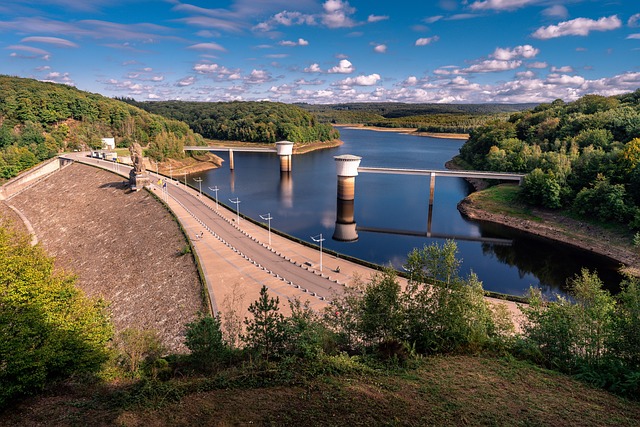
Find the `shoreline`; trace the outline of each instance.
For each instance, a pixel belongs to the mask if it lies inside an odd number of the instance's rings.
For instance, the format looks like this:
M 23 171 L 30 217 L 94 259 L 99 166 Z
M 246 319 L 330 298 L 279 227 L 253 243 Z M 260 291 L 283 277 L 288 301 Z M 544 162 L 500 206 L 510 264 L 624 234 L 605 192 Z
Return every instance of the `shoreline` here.
M 169 175 L 171 171 L 177 175 L 186 173 L 188 174 L 202 172 L 219 168 L 223 165 L 224 159 L 212 153 L 206 153 L 191 157 L 187 157 L 182 160 L 169 159 L 168 161 L 158 163 L 158 171 L 165 175 Z M 293 151 L 293 155 L 305 154 L 310 152 L 337 147 L 343 144 L 342 140 L 337 139 L 329 141 L 308 143 L 309 144 L 294 145 Z M 235 141 L 224 141 L 225 147 L 233 146 L 238 147 L 259 147 L 272 148 L 274 144 L 267 144 L 251 143 Z M 146 168 L 153 170 L 153 168 L 149 163 Z M 212 148 L 220 145 L 210 144 Z M 200 159 L 197 157 L 205 157 L 209 157 L 205 159 Z M 210 140 L 207 142 L 214 142 Z
M 469 138 L 469 134 L 451 133 L 420 132 L 418 132 L 416 128 L 391 128 L 371 126 L 366 126 L 363 124 L 335 124 L 334 127 L 343 127 L 356 130 L 369 130 L 379 132 L 392 132 L 411 135 L 436 138 L 445 139 L 463 139 L 465 140 Z
M 625 274 L 629 274 L 635 277 L 640 277 L 640 263 L 638 254 L 631 248 L 626 247 L 621 243 L 622 237 L 614 234 L 600 227 L 565 217 L 560 218 L 555 214 L 541 210 L 534 210 L 535 215 L 542 217 L 540 222 L 488 211 L 482 208 L 482 204 L 475 200 L 472 193 L 457 205 L 458 209 L 463 216 L 471 220 L 496 224 L 571 246 L 608 258 L 621 264 L 619 272 Z

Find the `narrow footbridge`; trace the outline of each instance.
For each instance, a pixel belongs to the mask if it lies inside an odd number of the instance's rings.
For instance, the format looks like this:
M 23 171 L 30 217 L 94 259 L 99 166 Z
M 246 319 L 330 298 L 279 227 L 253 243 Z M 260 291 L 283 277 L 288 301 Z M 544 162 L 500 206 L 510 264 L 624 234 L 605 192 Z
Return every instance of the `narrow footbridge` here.
M 392 168 L 370 167 L 357 167 L 358 173 L 402 174 L 407 175 L 420 175 L 438 177 L 438 176 L 445 177 L 470 178 L 483 179 L 492 179 L 508 181 L 516 181 L 520 183 L 526 174 L 498 172 L 472 171 L 456 170 L 433 170 L 411 169 Z
M 280 172 L 291 172 L 293 147 L 294 143 L 289 141 L 280 141 L 275 143 L 274 147 L 251 147 L 229 146 L 186 146 L 182 149 L 186 151 L 228 152 L 229 156 L 229 167 L 231 171 L 235 169 L 233 152 L 240 152 L 265 153 L 276 153 L 280 160 Z

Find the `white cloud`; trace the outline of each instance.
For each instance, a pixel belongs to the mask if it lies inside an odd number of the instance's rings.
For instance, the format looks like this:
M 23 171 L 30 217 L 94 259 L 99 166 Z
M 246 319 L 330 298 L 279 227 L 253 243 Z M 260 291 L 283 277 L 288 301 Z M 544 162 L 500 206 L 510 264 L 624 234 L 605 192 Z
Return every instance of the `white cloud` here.
M 571 66 L 567 66 L 557 67 L 553 66 L 552 65 L 551 72 L 564 73 L 570 73 L 574 71 L 572 67 Z
M 436 36 L 424 38 L 418 38 L 415 42 L 415 46 L 423 46 L 428 45 L 439 40 L 439 36 L 436 35 Z
M 489 56 L 499 60 L 506 61 L 511 60 L 517 58 L 524 58 L 529 59 L 535 57 L 539 53 L 539 49 L 535 48 L 530 45 L 525 45 L 521 46 L 517 46 L 512 49 L 506 48 L 496 48 L 493 54 Z
M 51 44 L 59 47 L 63 47 L 78 48 L 79 46 L 75 43 L 65 39 L 54 37 L 47 37 L 34 36 L 30 37 L 22 38 L 21 43 L 28 43 L 32 42 L 35 43 L 40 43 Z
M 473 10 L 494 10 L 498 11 L 509 10 L 513 10 L 527 6 L 533 4 L 539 3 L 541 0 L 487 0 L 485 1 L 477 1 L 471 4 L 470 7 Z
M 213 63 L 198 63 L 193 66 L 193 69 L 196 73 L 210 76 L 210 77 L 220 81 L 227 80 L 237 80 L 241 78 L 239 71 L 235 70 L 231 70 L 223 66 Z
M 632 28 L 635 28 L 640 26 L 640 13 L 638 13 L 633 15 L 628 19 L 627 24 L 628 26 Z
M 410 86 L 415 86 L 418 82 L 418 81 L 417 77 L 413 76 L 408 76 L 403 83 L 403 85 Z
M 372 86 L 376 84 L 381 80 L 381 76 L 375 73 L 367 76 L 362 75 L 352 78 L 348 78 L 341 81 L 336 82 L 336 85 L 345 86 Z
M 543 15 L 548 18 L 556 18 L 563 19 L 567 18 L 569 14 L 567 9 L 564 5 L 557 4 L 544 9 L 542 12 Z
M 423 19 L 424 22 L 430 24 L 434 23 L 440 20 L 445 16 L 441 15 L 436 15 L 434 16 L 428 17 Z
M 606 31 L 620 28 L 622 24 L 616 14 L 609 17 L 603 17 L 597 20 L 598 21 L 586 18 L 577 18 L 573 20 L 561 22 L 557 25 L 551 25 L 547 27 L 539 27 L 531 36 L 539 39 L 548 39 L 571 35 L 580 36 L 586 36 L 592 31 Z
M 284 46 L 306 46 L 310 43 L 307 40 L 300 38 L 296 41 L 292 41 L 284 40 L 280 42 L 279 41 L 279 45 Z
M 179 80 L 176 84 L 176 86 L 180 87 L 184 87 L 193 85 L 196 81 L 196 78 L 193 76 L 189 76 Z
M 541 69 L 549 67 L 547 66 L 549 65 L 545 62 L 536 61 L 536 62 L 527 63 L 526 66 L 528 68 Z
M 8 50 L 13 50 L 22 51 L 36 55 L 50 55 L 50 53 L 45 50 L 38 48 L 29 46 L 21 45 L 11 45 L 4 48 Z
M 327 0 L 323 5 L 324 12 L 325 12 L 321 18 L 322 23 L 331 28 L 349 28 L 354 26 L 357 24 L 349 17 L 357 10 L 350 6 L 348 2 L 340 0 Z
M 343 60 L 340 60 L 338 65 L 331 68 L 326 72 L 330 73 L 334 73 L 347 74 L 351 73 L 355 71 L 355 69 L 350 61 L 346 59 L 341 59 Z
M 387 46 L 384 44 L 379 44 L 381 45 L 377 45 L 374 47 L 374 51 L 377 53 L 386 53 L 387 49 Z
M 564 74 L 548 74 L 546 82 L 563 86 L 579 86 L 585 83 L 584 77 L 576 75 L 571 76 Z
M 322 71 L 321 69 L 319 65 L 320 64 L 314 63 L 308 67 L 304 68 L 303 72 L 310 73 L 314 72 L 321 73 Z
M 635 34 L 631 34 L 626 37 L 626 39 L 640 39 L 640 33 L 633 33 Z
M 271 81 L 273 80 L 269 73 L 267 71 L 263 70 L 257 70 L 255 68 L 245 80 L 247 83 L 252 84 L 259 84 Z
M 506 61 L 496 60 L 485 60 L 466 68 L 459 71 L 462 73 L 475 73 L 498 72 L 510 70 L 517 68 L 522 64 L 521 60 Z
M 200 43 L 192 45 L 187 47 L 187 49 L 196 50 L 215 50 L 225 52 L 226 50 L 225 48 L 218 44 L 216 43 L 211 42 L 207 43 Z
M 389 19 L 389 16 L 383 16 L 369 15 L 366 22 L 373 23 Z
M 529 70 L 525 71 L 524 71 L 516 73 L 516 77 L 520 78 L 521 79 L 530 79 L 535 77 L 535 73 L 533 71 Z

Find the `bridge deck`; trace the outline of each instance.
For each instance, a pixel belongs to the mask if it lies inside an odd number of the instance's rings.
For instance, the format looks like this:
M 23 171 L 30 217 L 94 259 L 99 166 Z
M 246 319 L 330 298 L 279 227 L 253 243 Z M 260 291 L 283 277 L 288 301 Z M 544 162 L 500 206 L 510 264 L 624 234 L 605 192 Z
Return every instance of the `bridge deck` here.
M 276 148 L 249 147 L 235 147 L 213 146 L 185 146 L 183 151 L 218 151 L 223 152 L 231 150 L 235 152 L 258 152 L 277 153 Z
M 494 172 L 471 171 L 453 170 L 430 170 L 412 169 L 390 168 L 368 167 L 358 167 L 358 173 L 365 173 L 397 174 L 414 175 L 419 175 L 430 176 L 433 174 L 436 176 L 441 176 L 465 178 L 496 179 L 503 180 L 520 181 L 526 175 L 522 174 Z

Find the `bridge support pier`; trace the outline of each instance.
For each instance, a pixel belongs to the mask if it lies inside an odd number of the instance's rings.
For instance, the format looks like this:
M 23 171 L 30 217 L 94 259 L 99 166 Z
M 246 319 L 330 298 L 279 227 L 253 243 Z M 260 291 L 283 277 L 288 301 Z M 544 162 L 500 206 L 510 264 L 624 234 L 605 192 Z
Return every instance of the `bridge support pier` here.
M 233 150 L 231 149 L 229 149 L 229 166 L 230 170 L 234 170 L 234 159 Z
M 280 172 L 291 172 L 292 168 L 292 152 L 294 143 L 289 141 L 280 141 L 276 143 L 276 151 L 280 161 Z
M 430 189 L 429 202 L 429 206 L 432 206 L 434 202 L 434 198 L 435 186 L 436 176 L 435 172 L 431 172 L 430 177 Z

